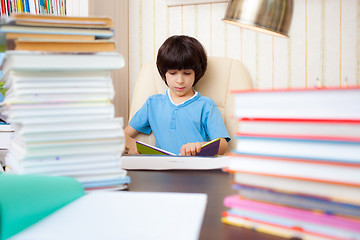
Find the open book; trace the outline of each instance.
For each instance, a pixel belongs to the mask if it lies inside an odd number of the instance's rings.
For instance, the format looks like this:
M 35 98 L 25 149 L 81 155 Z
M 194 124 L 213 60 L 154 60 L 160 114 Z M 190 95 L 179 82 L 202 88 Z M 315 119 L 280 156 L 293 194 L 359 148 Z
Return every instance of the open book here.
M 147 144 L 139 141 L 136 141 L 137 149 L 140 154 L 155 155 L 165 155 L 178 156 L 175 154 L 167 151 Z M 220 142 L 220 138 L 217 138 L 203 145 L 200 152 L 195 155 L 197 156 L 217 156 L 219 148 Z

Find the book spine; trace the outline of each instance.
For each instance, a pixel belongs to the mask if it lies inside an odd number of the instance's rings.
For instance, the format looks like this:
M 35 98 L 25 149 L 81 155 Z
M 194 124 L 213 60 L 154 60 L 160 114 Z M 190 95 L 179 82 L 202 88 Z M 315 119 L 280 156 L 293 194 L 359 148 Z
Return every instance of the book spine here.
M 66 6 L 66 0 L 60 0 L 62 1 L 63 11 L 63 15 L 67 15 L 67 6 L 66 8 L 67 4 Z
M 23 13 L 24 11 L 23 5 L 22 2 L 23 4 L 22 0 L 18 0 L 18 11 L 19 13 Z
M 13 14 L 18 12 L 18 8 L 17 10 L 18 6 L 18 2 L 17 4 L 18 0 L 11 0 L 13 8 L 12 9 L 12 14 Z
M 26 12 L 30 13 L 28 12 L 30 12 L 30 6 L 29 1 L 33 1 L 31 0 L 25 0 L 26 8 Z
M 274 216 L 285 217 L 296 220 L 307 221 L 310 223 L 327 225 L 329 226 L 341 228 L 345 230 L 355 231 L 359 232 L 360 226 L 360 221 L 355 219 L 348 218 L 330 215 L 325 214 L 321 214 L 314 212 L 300 209 L 285 207 L 284 206 L 265 203 L 238 198 L 237 196 L 229 196 L 224 199 L 224 205 L 231 208 L 248 209 L 248 210 L 260 213 L 274 215 Z
M 10 14 L 8 15 L 13 15 L 11 14 L 16 13 L 16 0 L 9 0 L 11 1 L 10 4 Z
M 50 0 L 46 0 L 47 13 L 49 14 L 53 13 L 51 11 L 50 1 L 51 2 Z
M 5 0 L 1 0 L 1 15 L 6 15 L 6 9 L 5 4 Z
M 6 2 L 6 16 L 10 16 L 10 5 L 9 0 L 6 0 L 5 4 Z

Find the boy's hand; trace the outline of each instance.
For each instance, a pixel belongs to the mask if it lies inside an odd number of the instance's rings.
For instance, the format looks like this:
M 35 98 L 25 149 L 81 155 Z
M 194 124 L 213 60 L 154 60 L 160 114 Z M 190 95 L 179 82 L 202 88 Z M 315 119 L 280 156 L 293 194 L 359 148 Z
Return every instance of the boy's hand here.
M 127 149 L 127 154 L 131 154 L 129 155 L 134 154 L 139 154 L 139 151 L 138 153 L 137 148 L 131 148 Z
M 127 151 L 127 154 L 139 154 L 138 150 L 137 152 L 136 139 L 134 138 L 139 132 L 133 128 L 129 125 L 124 129 L 125 137 L 125 151 Z
M 201 146 L 205 143 L 201 142 L 197 142 L 193 143 L 188 143 L 182 146 L 180 152 L 180 156 L 194 156 L 201 151 Z

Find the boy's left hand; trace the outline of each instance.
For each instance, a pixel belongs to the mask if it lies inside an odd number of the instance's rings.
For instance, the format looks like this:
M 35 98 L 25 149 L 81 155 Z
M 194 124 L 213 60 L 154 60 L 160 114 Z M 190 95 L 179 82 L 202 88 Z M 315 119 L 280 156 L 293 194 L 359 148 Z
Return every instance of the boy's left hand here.
M 180 156 L 194 156 L 201 151 L 201 146 L 205 143 L 201 142 L 197 142 L 193 143 L 188 143 L 182 146 L 180 152 Z

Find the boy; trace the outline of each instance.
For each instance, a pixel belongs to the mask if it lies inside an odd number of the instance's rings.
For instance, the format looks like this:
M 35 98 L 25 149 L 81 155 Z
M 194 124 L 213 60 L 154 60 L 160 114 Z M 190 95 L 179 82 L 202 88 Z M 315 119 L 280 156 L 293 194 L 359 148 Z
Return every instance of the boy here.
M 213 100 L 207 97 L 201 96 L 200 93 L 193 90 L 193 86 L 198 82 L 205 73 L 207 66 L 207 58 L 206 53 L 202 45 L 194 38 L 182 35 L 169 37 L 159 49 L 157 59 L 157 67 L 161 77 L 169 88 L 165 94 L 157 94 L 149 97 L 145 103 L 130 121 L 128 126 L 125 129 L 126 142 L 125 146 L 129 154 L 137 154 L 136 143 L 135 137 L 140 132 L 149 134 L 153 131 L 156 141 L 156 146 L 165 150 L 181 155 L 192 156 L 201 151 L 201 146 L 207 142 L 217 138 L 221 138 L 218 155 L 222 155 L 226 152 L 230 138 L 219 110 Z

